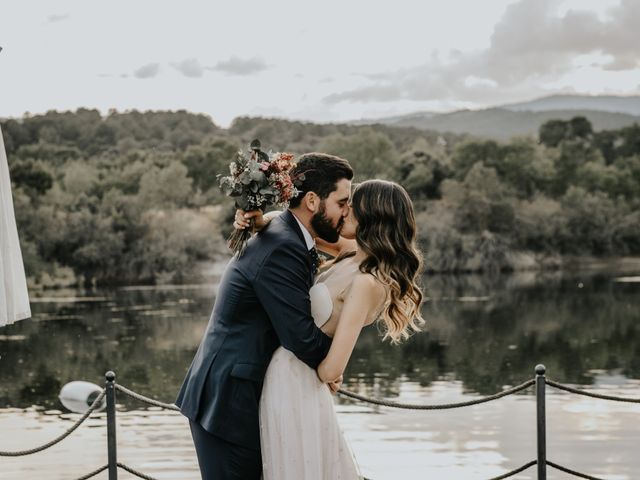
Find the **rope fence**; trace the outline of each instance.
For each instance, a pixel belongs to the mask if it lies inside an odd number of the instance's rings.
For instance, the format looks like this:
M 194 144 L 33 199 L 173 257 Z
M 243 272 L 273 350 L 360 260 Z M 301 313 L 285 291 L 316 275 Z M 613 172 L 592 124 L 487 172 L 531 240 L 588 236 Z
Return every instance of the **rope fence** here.
M 180 412 L 180 409 L 175 404 L 171 404 L 165 403 L 146 397 L 123 386 L 116 383 L 115 388 L 130 397 L 134 399 L 150 405 L 158 407 L 169 410 Z
M 108 464 L 105 465 L 83 476 L 76 479 L 77 480 L 86 480 L 95 476 L 107 469 L 110 468 Z
M 410 404 L 387 401 L 368 397 L 345 390 L 340 389 L 337 393 L 349 398 L 371 404 L 376 405 L 401 409 L 422 410 L 436 410 L 460 408 L 484 403 L 510 395 L 526 389 L 535 384 L 535 380 L 530 380 L 520 385 L 506 390 L 493 395 L 474 400 L 456 403 L 430 405 Z
M 352 400 L 385 407 L 415 410 L 438 410 L 460 408 L 481 404 L 515 394 L 536 385 L 537 426 L 538 458 L 506 473 L 487 480 L 502 480 L 513 476 L 537 465 L 538 469 L 537 480 L 546 480 L 546 465 L 579 478 L 594 480 L 606 480 L 601 478 L 585 474 L 555 463 L 546 459 L 546 426 L 545 389 L 546 385 L 575 394 L 603 400 L 633 403 L 640 403 L 640 399 L 599 394 L 561 384 L 545 377 L 546 368 L 539 364 L 535 369 L 536 377 L 521 384 L 504 390 L 493 395 L 469 401 L 443 404 L 412 404 L 389 401 L 365 396 L 346 390 L 340 389 L 337 393 Z M 116 383 L 114 373 L 110 371 L 105 374 L 105 386 L 86 411 L 75 423 L 59 436 L 41 446 L 21 451 L 0 451 L 0 457 L 13 457 L 29 455 L 40 452 L 62 441 L 72 433 L 101 405 L 106 396 L 107 420 L 107 445 L 109 463 L 75 480 L 87 480 L 107 470 L 109 471 L 109 480 L 117 480 L 117 472 L 119 468 L 139 478 L 147 480 L 156 480 L 155 478 L 138 471 L 134 468 L 117 461 L 115 419 L 116 411 L 115 394 L 116 390 L 138 401 L 164 409 L 179 412 L 179 408 L 174 404 L 165 403 L 145 396 Z
M 590 392 L 584 390 L 578 389 L 558 383 L 554 381 L 547 379 L 546 382 L 549 385 L 555 388 L 560 389 L 572 393 L 590 397 L 604 400 L 624 402 L 629 403 L 640 403 L 640 399 L 599 394 Z
M 537 464 L 537 460 L 533 460 L 522 466 L 518 468 L 497 477 L 494 477 L 488 480 L 502 480 L 510 477 L 522 472 L 523 471 Z
M 581 473 L 560 465 L 554 463 L 547 460 L 546 464 L 556 469 L 572 475 L 577 477 L 586 479 L 591 480 L 605 480 L 601 478 Z

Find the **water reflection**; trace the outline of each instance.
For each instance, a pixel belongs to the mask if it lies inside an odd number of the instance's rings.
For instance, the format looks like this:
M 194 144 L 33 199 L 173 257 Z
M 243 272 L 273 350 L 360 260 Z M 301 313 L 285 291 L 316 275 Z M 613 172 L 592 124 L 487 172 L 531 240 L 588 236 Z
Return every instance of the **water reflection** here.
M 391 397 L 396 396 L 403 382 L 415 382 L 424 388 L 441 379 L 460 381 L 466 393 L 488 394 L 531 378 L 535 363 L 545 363 L 551 378 L 566 383 L 588 385 L 593 383 L 593 371 L 615 371 L 626 378 L 640 379 L 640 283 L 620 282 L 610 275 L 542 276 L 528 275 L 489 278 L 477 277 L 429 277 L 425 279 L 427 295 L 423 310 L 429 328 L 400 347 L 381 342 L 375 327 L 370 327 L 360 339 L 345 377 L 349 388 Z M 32 405 L 60 408 L 56 398 L 62 385 L 72 380 L 85 380 L 102 384 L 104 372 L 113 368 L 124 385 L 166 401 L 172 401 L 206 325 L 215 294 L 215 288 L 207 286 L 182 286 L 177 288 L 131 288 L 87 293 L 61 292 L 34 299 L 33 318 L 4 328 L 0 337 L 0 405 L 7 407 L 26 407 Z

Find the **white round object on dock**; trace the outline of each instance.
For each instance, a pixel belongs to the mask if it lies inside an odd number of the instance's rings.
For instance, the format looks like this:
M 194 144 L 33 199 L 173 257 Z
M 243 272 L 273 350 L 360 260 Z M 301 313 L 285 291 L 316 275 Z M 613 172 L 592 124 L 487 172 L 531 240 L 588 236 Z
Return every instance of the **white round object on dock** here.
M 73 381 L 63 386 L 60 392 L 59 398 L 63 406 L 69 410 L 76 413 L 85 413 L 102 391 L 101 387 L 92 383 L 84 381 Z M 106 404 L 105 400 L 103 399 L 100 406 L 95 411 L 102 410 Z

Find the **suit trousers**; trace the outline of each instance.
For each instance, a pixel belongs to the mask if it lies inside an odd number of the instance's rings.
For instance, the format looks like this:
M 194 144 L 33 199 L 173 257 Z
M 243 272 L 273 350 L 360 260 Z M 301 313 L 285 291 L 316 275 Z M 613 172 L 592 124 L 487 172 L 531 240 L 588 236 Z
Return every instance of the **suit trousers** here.
M 203 480 L 260 480 L 262 472 L 261 451 L 248 448 L 228 442 L 206 431 L 199 423 L 190 420 L 190 427 L 196 451 L 201 474 Z

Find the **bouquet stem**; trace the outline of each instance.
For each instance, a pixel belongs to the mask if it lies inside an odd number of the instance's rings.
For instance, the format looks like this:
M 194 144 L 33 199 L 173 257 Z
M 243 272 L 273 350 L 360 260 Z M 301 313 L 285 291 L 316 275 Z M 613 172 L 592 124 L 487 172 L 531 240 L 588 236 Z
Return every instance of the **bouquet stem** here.
M 227 241 L 227 245 L 230 250 L 239 257 L 241 257 L 245 250 L 248 242 L 251 237 L 254 225 L 253 218 L 249 219 L 250 224 L 247 228 L 240 230 L 234 230 L 229 237 Z

